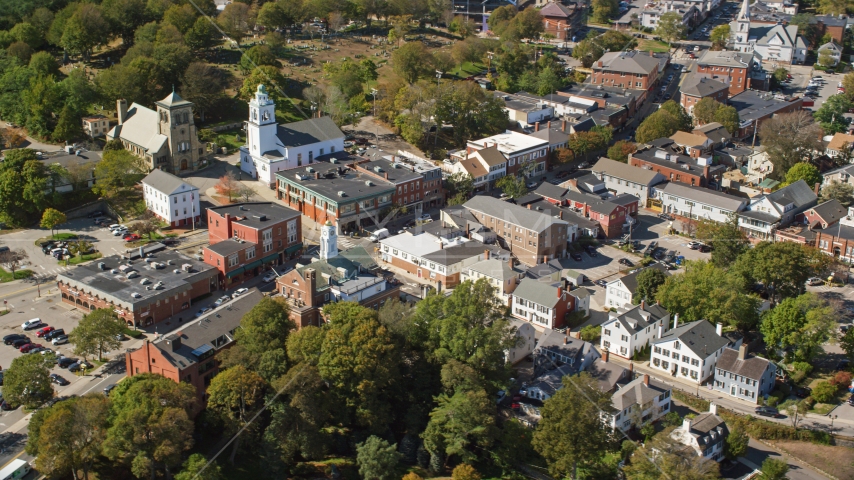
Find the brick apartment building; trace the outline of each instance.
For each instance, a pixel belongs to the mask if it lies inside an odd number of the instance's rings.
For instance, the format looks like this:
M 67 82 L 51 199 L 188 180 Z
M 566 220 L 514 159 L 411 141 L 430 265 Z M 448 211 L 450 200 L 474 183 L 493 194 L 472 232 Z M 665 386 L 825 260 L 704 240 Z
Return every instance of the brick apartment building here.
M 302 230 L 300 214 L 296 211 L 271 202 L 254 202 L 207 208 L 207 217 L 210 245 L 203 249 L 204 261 L 220 271 L 220 288 L 227 289 L 259 274 L 265 269 L 264 265 L 280 265 L 289 258 L 293 258 L 302 248 Z
M 774 115 L 802 110 L 803 98 L 796 98 L 776 99 L 770 93 L 748 90 L 729 98 L 729 105 L 735 107 L 739 114 L 740 124 L 738 131 L 734 134 L 732 138 L 743 139 L 752 137 L 757 126 Z
M 710 183 L 719 184 L 726 167 L 722 165 L 714 165 L 711 157 L 693 158 L 687 155 L 679 154 L 675 150 L 683 151 L 680 147 L 674 148 L 675 142 L 671 139 L 660 139 L 650 142 L 651 146 L 629 155 L 629 165 L 644 168 L 662 174 L 667 180 L 679 182 L 694 186 L 708 187 Z
M 234 345 L 234 332 L 239 327 L 241 318 L 263 299 L 263 295 L 255 288 L 241 297 L 214 310 L 197 320 L 183 324 L 168 333 L 157 337 L 152 341 L 146 339 L 142 346 L 127 353 L 125 359 L 128 377 L 146 373 L 156 374 L 175 381 L 191 384 L 195 388 L 197 402 L 193 410 L 198 413 L 204 405 L 206 398 L 206 390 L 214 376 L 219 373 L 220 360 L 218 354 Z
M 733 51 L 714 51 L 708 50 L 697 61 L 694 77 L 702 76 L 729 85 L 729 96 L 734 96 L 749 89 L 758 90 L 768 90 L 770 80 L 767 73 L 759 67 L 760 63 L 755 58 L 753 53 Z
M 512 252 L 521 263 L 531 266 L 556 258 L 562 258 L 566 255 L 567 242 L 574 241 L 574 234 L 569 234 L 570 226 L 568 222 L 550 215 L 508 203 L 493 197 L 479 195 L 474 197 L 463 205 L 484 226 L 495 232 L 500 246 Z
M 167 248 L 161 244 L 153 244 L 124 256 L 114 255 L 67 270 L 57 276 L 57 281 L 63 303 L 72 305 L 84 312 L 104 308 L 112 310 L 130 327 L 149 326 L 175 316 L 188 319 L 192 317 L 192 308 L 194 300 L 218 290 L 218 272 L 216 268 Z
M 621 52 L 607 52 L 591 66 L 593 71 L 590 82 L 593 85 L 601 85 L 631 89 L 649 90 L 656 84 L 661 66 L 659 60 L 648 52 L 632 51 Z
M 396 186 L 390 182 L 351 165 L 360 159 L 343 153 L 339 153 L 305 167 L 276 173 L 278 199 L 291 208 L 320 224 L 330 221 L 338 227 L 340 233 L 355 231 L 364 226 L 377 224 L 382 213 L 392 207 Z M 423 190 L 415 192 L 416 201 L 422 197 Z
M 726 105 L 729 94 L 729 85 L 714 79 L 701 76 L 695 76 L 693 75 L 685 80 L 680 88 L 680 100 L 681 104 L 690 115 L 695 105 L 704 98 L 711 98 L 722 104 Z
M 555 2 L 549 2 L 538 11 L 543 18 L 544 34 L 551 34 L 558 40 L 563 41 L 567 41 L 571 39 L 582 25 L 584 8 L 581 4 L 575 3 L 564 4 Z

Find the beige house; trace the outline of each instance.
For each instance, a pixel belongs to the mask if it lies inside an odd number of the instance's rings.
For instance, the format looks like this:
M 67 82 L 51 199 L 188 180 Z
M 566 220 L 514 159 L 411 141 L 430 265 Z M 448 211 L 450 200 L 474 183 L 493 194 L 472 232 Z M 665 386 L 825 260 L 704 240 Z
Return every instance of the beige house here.
M 134 103 L 128 108 L 126 99 L 117 99 L 118 124 L 107 133 L 107 140 L 119 139 L 127 150 L 144 159 L 149 169 L 160 169 L 173 173 L 196 170 L 200 167 L 200 161 L 204 153 L 204 148 L 198 137 L 193 115 L 192 103 L 183 99 L 173 91 L 169 96 L 155 103 L 156 111 Z
M 84 117 L 82 120 L 82 127 L 84 134 L 92 138 L 94 138 L 106 135 L 109 129 L 109 120 L 104 115 L 94 115 L 92 116 Z

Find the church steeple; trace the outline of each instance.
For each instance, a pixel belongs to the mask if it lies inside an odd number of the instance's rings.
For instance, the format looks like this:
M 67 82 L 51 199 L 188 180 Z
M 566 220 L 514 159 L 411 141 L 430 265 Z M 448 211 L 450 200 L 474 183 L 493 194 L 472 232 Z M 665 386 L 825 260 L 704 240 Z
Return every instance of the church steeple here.
M 750 0 L 744 0 L 737 19 L 739 21 L 745 21 L 750 22 Z

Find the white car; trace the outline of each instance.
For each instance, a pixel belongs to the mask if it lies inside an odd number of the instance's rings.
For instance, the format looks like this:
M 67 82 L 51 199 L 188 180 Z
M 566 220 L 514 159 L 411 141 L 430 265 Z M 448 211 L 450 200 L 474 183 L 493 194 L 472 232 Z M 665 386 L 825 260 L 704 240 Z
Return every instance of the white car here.
M 33 329 L 37 327 L 42 325 L 42 321 L 38 318 L 33 318 L 35 319 L 28 320 L 26 321 L 21 325 L 22 329 L 27 330 Z
M 274 272 L 268 272 L 262 279 L 263 282 L 269 282 L 274 281 L 277 277 L 276 273 Z
M 807 280 L 807 285 L 813 286 L 817 285 L 821 285 L 825 282 L 823 280 L 817 277 L 812 277 Z
M 231 297 L 226 295 L 221 297 L 215 301 L 214 305 L 215 307 L 219 307 L 225 303 L 231 300 Z
M 109 231 L 110 230 L 114 230 L 117 229 L 122 226 L 119 224 L 112 224 L 108 226 Z
M 344 148 L 349 148 L 354 146 L 355 144 L 355 142 L 351 141 L 345 141 L 343 144 Z
M 238 297 L 248 292 L 248 288 L 239 288 L 239 289 L 235 291 L 232 295 L 232 297 L 233 299 Z

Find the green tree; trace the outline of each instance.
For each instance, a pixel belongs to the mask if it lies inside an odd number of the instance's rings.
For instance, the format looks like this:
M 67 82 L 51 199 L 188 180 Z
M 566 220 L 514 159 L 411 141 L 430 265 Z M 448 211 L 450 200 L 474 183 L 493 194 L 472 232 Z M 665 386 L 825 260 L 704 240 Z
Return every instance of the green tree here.
M 61 111 L 55 128 L 51 136 L 56 141 L 69 141 L 82 136 L 82 128 L 80 120 L 80 115 L 67 105 Z
M 591 20 L 596 23 L 606 24 L 611 18 L 617 14 L 618 10 L 618 2 L 615 0 L 593 0 L 591 4 L 592 8 L 592 15 Z
M 636 293 L 632 299 L 638 303 L 642 300 L 645 300 L 650 303 L 654 303 L 658 289 L 666 281 L 667 275 L 661 270 L 653 268 L 648 268 L 641 271 L 636 277 L 637 285 Z
M 107 21 L 112 32 L 122 38 L 123 45 L 129 46 L 133 44 L 134 38 L 134 31 L 146 22 L 145 0 L 103 0 L 101 7 L 104 17 Z
M 549 67 L 541 69 L 537 77 L 537 88 L 536 90 L 539 95 L 548 95 L 553 93 L 561 87 L 563 83 L 558 75 L 553 68 Z
M 683 19 L 681 14 L 677 12 L 668 12 L 661 15 L 658 25 L 656 26 L 655 33 L 670 44 L 674 42 L 685 38 L 686 28 L 683 23 Z
M 718 109 L 713 119 L 724 126 L 730 134 L 734 135 L 738 130 L 741 122 L 738 112 L 733 106 L 723 106 L 722 108 Z
M 428 58 L 429 53 L 423 43 L 419 42 L 409 42 L 393 52 L 392 58 L 393 71 L 410 84 L 414 84 L 420 77 L 427 75 L 430 71 L 430 65 L 425 63 L 423 59 Z
M 401 454 L 397 452 L 397 445 L 372 435 L 362 443 L 356 445 L 356 449 L 357 453 L 356 460 L 361 477 L 366 480 L 389 480 L 396 479 L 399 475 L 396 471 L 401 458 Z
M 240 365 L 238 365 L 227 369 L 214 377 L 207 390 L 208 398 L 207 410 L 219 416 L 225 423 L 227 429 L 232 435 L 243 429 L 252 419 L 255 413 L 265 405 L 263 400 L 267 385 L 263 378 Z M 230 463 L 234 465 L 234 460 L 242 438 L 246 436 L 245 430 L 243 435 L 238 435 L 234 442 L 230 457 Z
M 187 68 L 181 78 L 182 89 L 181 94 L 187 100 L 193 102 L 202 122 L 205 122 L 205 113 L 215 107 L 223 99 L 223 90 L 226 83 L 226 75 L 223 70 L 203 62 L 193 62 Z
M 448 196 L 452 197 L 460 194 L 468 198 L 473 190 L 473 181 L 469 174 L 458 172 L 447 177 L 444 181 L 444 187 L 448 192 Z
M 41 52 L 37 52 L 30 58 L 29 67 L 36 75 L 46 76 L 54 75 L 55 77 L 59 75 L 59 66 L 52 54 L 42 51 Z
M 343 404 L 357 424 L 378 432 L 386 431 L 392 412 L 391 399 L 388 394 L 399 377 L 399 366 L 396 360 L 395 345 L 387 329 L 377 321 L 377 312 L 351 302 L 340 302 L 324 305 L 323 312 L 329 321 L 324 337 L 318 365 L 319 372 L 342 397 Z
M 207 458 L 203 455 L 198 453 L 194 453 L 185 461 L 180 472 L 175 475 L 175 480 L 224 480 L 224 477 L 219 466 L 214 462 L 209 465 L 205 468 L 208 462 Z
M 98 355 L 98 360 L 102 360 L 102 354 L 119 348 L 121 344 L 120 337 L 124 328 L 124 324 L 111 309 L 96 309 L 83 317 L 69 335 L 69 341 L 75 345 L 74 352 L 85 357 Z
M 683 444 L 674 441 L 669 437 L 675 427 L 668 427 L 638 449 L 631 455 L 630 463 L 623 468 L 623 472 L 628 480 L 646 480 L 662 478 L 667 478 L 685 480 L 715 480 L 720 478 L 719 467 L 718 463 L 698 456 L 689 450 L 684 448 Z
M 660 109 L 645 118 L 638 127 L 636 131 L 636 140 L 640 143 L 646 143 L 659 138 L 669 137 L 679 130 L 680 123 L 679 120 L 667 111 Z
M 275 298 L 265 297 L 241 318 L 240 327 L 234 334 L 237 345 L 231 349 L 223 359 L 223 365 L 228 366 L 239 364 L 251 371 L 256 372 L 268 382 L 285 374 L 289 367 L 286 350 L 289 336 L 296 327 L 291 319 L 289 306 L 285 299 L 280 297 Z
M 847 130 L 851 120 L 844 115 L 852 108 L 852 103 L 844 94 L 838 94 L 830 97 L 824 101 L 819 109 L 815 112 L 814 117 L 827 134 L 840 133 Z
M 619 140 L 607 150 L 607 154 L 608 158 L 625 163 L 627 163 L 630 155 L 637 151 L 637 145 L 632 142 L 624 140 Z
M 824 202 L 833 199 L 839 201 L 844 208 L 854 204 L 854 185 L 837 181 L 832 181 L 821 188 L 821 201 Z
M 732 214 L 727 221 L 722 223 L 704 219 L 698 221 L 696 237 L 708 245 L 712 247 L 711 263 L 720 268 L 726 268 L 733 264 L 741 254 L 750 247 L 750 243 L 743 231 L 738 227 L 738 217 Z
M 524 176 L 506 175 L 495 182 L 495 186 L 501 189 L 501 191 L 509 197 L 515 199 L 517 199 L 527 194 L 527 189 Z
M 186 34 L 194 25 L 196 18 L 196 11 L 192 5 L 185 4 L 183 5 L 173 5 L 166 10 L 163 17 L 163 23 L 171 25 L 177 28 L 182 34 Z
M 821 185 L 823 178 L 818 169 L 810 163 L 805 162 L 801 162 L 792 166 L 786 174 L 786 184 L 792 184 L 802 180 L 810 187 L 814 187 L 817 183 Z
M 761 467 L 761 480 L 785 480 L 789 469 L 788 465 L 785 461 L 769 457 L 764 460 Z
M 729 433 L 724 446 L 724 453 L 727 458 L 734 461 L 737 457 L 742 457 L 746 454 L 748 449 L 749 437 L 746 432 L 740 429 L 734 428 Z
M 810 395 L 816 402 L 823 403 L 829 403 L 833 402 L 838 393 L 839 389 L 838 386 L 833 384 L 828 381 L 819 381 L 814 387 Z
M 508 123 L 508 118 L 503 105 L 503 101 L 485 91 L 473 82 L 453 82 L 443 87 L 437 100 L 433 112 L 437 123 L 453 125 L 453 142 L 457 145 L 463 146 L 468 139 L 491 135 L 504 131 Z
M 760 330 L 769 348 L 777 348 L 791 351 L 790 355 L 796 360 L 809 361 L 820 351 L 821 347 L 831 336 L 833 330 L 835 313 L 834 309 L 818 296 L 808 292 L 797 297 L 785 299 L 773 309 L 768 311 L 763 315 Z
M 278 66 L 278 62 L 275 55 L 270 47 L 265 45 L 255 45 L 249 49 L 241 56 L 240 67 L 244 74 L 244 75 L 250 72 L 255 68 L 263 65 Z
M 139 479 L 154 477 L 157 472 L 167 468 L 175 468 L 181 464 L 182 454 L 194 445 L 192 437 L 194 427 L 190 415 L 195 403 L 196 391 L 190 383 L 178 382 L 158 375 L 146 373 L 130 377 L 119 383 L 110 394 L 110 423 L 103 446 L 105 457 L 131 467 L 133 474 Z
M 9 32 L 15 40 L 25 43 L 34 50 L 36 50 L 40 48 L 44 42 L 43 32 L 39 31 L 35 26 L 28 22 L 19 22 Z
M 712 50 L 721 50 L 725 47 L 728 42 L 731 35 L 731 27 L 727 24 L 722 24 L 724 25 L 719 25 L 712 29 L 710 36 L 710 40 L 712 43 Z
M 452 480 L 481 480 L 481 476 L 475 468 L 468 464 L 463 463 L 455 467 L 452 473 Z
M 87 61 L 94 47 L 105 43 L 108 37 L 109 26 L 97 5 L 82 2 L 67 22 L 60 42 L 62 47 L 71 53 L 82 55 Z
M 687 131 L 691 131 L 693 128 L 693 120 L 682 105 L 673 100 L 669 100 L 661 104 L 660 110 L 668 111 L 676 120 L 678 130 Z
M 239 44 L 249 27 L 250 11 L 250 7 L 246 3 L 237 2 L 226 5 L 223 11 L 218 14 L 217 22 L 220 27 L 228 36 L 233 41 Z
M 422 436 L 426 449 L 434 455 L 453 456 L 463 462 L 470 463 L 477 459 L 477 450 L 491 448 L 497 437 L 498 431 L 495 425 L 496 406 L 494 400 L 482 389 L 467 390 L 459 389 L 451 396 L 442 393 L 437 399 L 438 405 L 430 414 L 430 420 Z
M 38 433 L 29 436 L 27 449 L 37 455 L 35 466 L 40 473 L 53 477 L 66 477 L 70 474 L 73 479 L 88 479 L 88 474 L 93 464 L 100 456 L 101 443 L 104 439 L 107 426 L 108 400 L 103 394 L 93 393 L 82 397 L 73 397 L 58 403 L 45 410 L 39 422 L 30 428 L 38 428 Z
M 758 322 L 759 299 L 746 293 L 746 283 L 743 277 L 735 273 L 724 270 L 704 261 L 692 261 L 687 264 L 684 272 L 667 278 L 657 291 L 657 300 L 672 313 L 679 313 L 681 321 L 688 322 L 705 319 L 714 324 L 719 323 L 733 326 L 744 332 L 751 330 Z
M 41 219 L 40 226 L 43 228 L 49 228 L 51 231 L 52 236 L 55 228 L 59 225 L 65 223 L 67 219 L 65 214 L 57 210 L 52 208 L 47 208 L 44 212 Z
M 712 97 L 705 97 L 695 104 L 692 112 L 695 119 L 699 125 L 713 122 L 717 111 L 724 106 Z
M 809 277 L 818 274 L 824 274 L 821 270 L 823 264 L 816 260 L 822 260 L 821 256 L 815 255 L 816 250 L 804 245 L 788 242 L 761 242 L 741 255 L 732 268 L 749 281 L 763 282 L 772 298 L 789 297 L 796 296 L 802 292 L 804 284 Z
M 48 180 L 49 176 L 46 166 L 38 160 L 33 149 L 17 149 L 5 151 L 5 159 L 0 165 L 0 216 L 5 222 L 15 225 L 26 223 L 38 215 L 47 205 Z
M 30 409 L 37 408 L 54 395 L 51 381 L 49 377 L 49 369 L 53 367 L 54 356 L 50 355 L 24 355 L 14 359 L 11 364 L 4 372 L 3 398 L 12 406 L 23 406 Z
M 253 70 L 250 74 L 244 78 L 243 84 L 239 92 L 240 98 L 247 100 L 253 97 L 259 85 L 264 84 L 268 92 L 270 99 L 274 101 L 278 107 L 291 105 L 290 100 L 282 93 L 288 82 L 277 68 L 270 66 L 259 66 Z
M 849 359 L 854 360 L 854 329 L 849 329 L 845 334 L 840 337 L 839 341 L 839 345 L 845 353 Z
M 542 418 L 534 434 L 532 443 L 535 450 L 546 460 L 550 474 L 557 478 L 577 478 L 577 468 L 600 462 L 602 451 L 608 451 L 615 446 L 615 440 L 599 419 L 602 411 L 609 412 L 612 408 L 609 395 L 601 391 L 596 382 L 586 371 L 576 376 L 564 376 L 563 387 L 546 401 L 542 409 Z M 567 430 L 566 425 L 573 425 Z
M 93 187 L 93 191 L 107 198 L 114 198 L 123 188 L 132 186 L 139 177 L 144 171 L 140 159 L 127 150 L 113 150 L 111 151 L 105 151 L 101 161 L 96 164 L 95 171 L 96 183 Z
M 185 35 L 185 41 L 188 47 L 195 51 L 206 49 L 212 47 L 217 43 L 215 36 L 217 32 L 215 28 L 210 22 L 208 18 L 199 16 L 196 20 L 193 26 Z
M 814 151 L 823 151 L 824 147 L 821 142 L 822 130 L 820 125 L 816 124 L 813 118 L 808 112 L 802 111 L 776 115 L 760 124 L 758 134 L 774 167 L 773 174 L 774 178 L 782 179 L 787 171 L 796 163 L 811 159 Z

